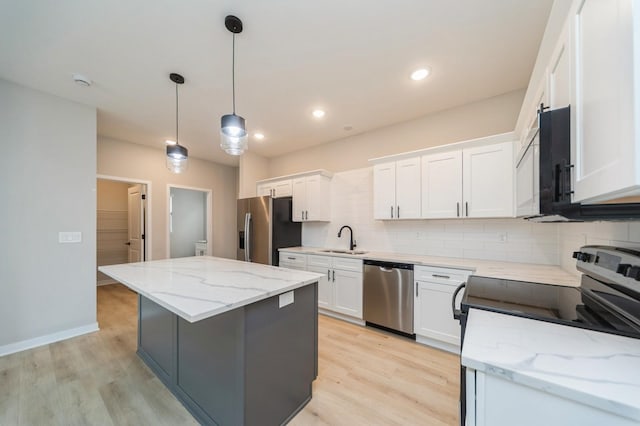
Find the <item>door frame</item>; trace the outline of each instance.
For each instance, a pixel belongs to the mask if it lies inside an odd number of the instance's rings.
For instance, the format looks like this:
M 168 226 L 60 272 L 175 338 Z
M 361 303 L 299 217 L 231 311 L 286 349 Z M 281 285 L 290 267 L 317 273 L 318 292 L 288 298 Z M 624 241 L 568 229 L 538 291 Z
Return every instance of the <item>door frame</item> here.
M 143 231 L 145 236 L 144 241 L 144 257 L 143 261 L 148 261 L 152 260 L 152 253 L 151 249 L 152 245 L 152 205 L 151 201 L 152 187 L 152 182 L 147 180 L 136 178 L 131 178 L 116 176 L 97 174 L 96 179 L 101 179 L 128 183 L 146 185 L 146 190 L 145 194 L 146 196 L 144 214 L 145 226 Z
M 213 190 L 210 188 L 203 188 L 167 183 L 166 202 L 166 256 L 167 260 L 171 257 L 170 252 L 170 216 L 171 212 L 170 208 L 171 192 L 171 188 L 192 190 L 206 193 L 207 194 L 205 206 L 206 206 L 206 228 L 205 232 L 207 241 L 207 248 L 206 255 L 211 256 L 212 254 L 213 237 L 212 214 L 213 210 L 212 206 Z

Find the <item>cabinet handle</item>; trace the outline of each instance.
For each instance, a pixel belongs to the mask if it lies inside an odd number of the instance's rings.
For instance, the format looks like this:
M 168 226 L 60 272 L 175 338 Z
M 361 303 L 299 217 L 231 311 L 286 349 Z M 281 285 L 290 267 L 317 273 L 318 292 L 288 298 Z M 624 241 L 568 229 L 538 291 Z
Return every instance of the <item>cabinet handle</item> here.
M 333 278 L 333 282 L 335 282 L 335 270 L 333 270 L 332 273 Z
M 468 218 L 469 214 L 468 207 L 468 202 L 465 202 L 465 207 L 466 215 Z
M 287 257 L 287 259 L 292 260 L 296 260 L 296 258 L 294 257 Z
M 398 205 L 397 208 L 397 213 L 396 217 L 399 219 L 400 218 L 399 207 Z
M 394 216 L 394 210 L 392 205 L 390 208 L 391 214 L 391 218 L 395 217 Z
M 460 204 L 458 201 L 456 204 L 456 211 L 457 217 L 460 217 Z
M 327 270 L 327 280 L 330 281 L 331 281 L 330 272 L 330 270 Z
M 304 210 L 302 210 L 301 213 L 301 220 L 304 220 Z
M 305 220 L 308 220 L 308 211 L 305 211 Z
M 415 283 L 416 293 L 416 297 L 420 296 L 419 295 L 419 287 L 417 282 Z
M 450 276 L 437 274 L 432 274 L 432 277 L 437 278 L 448 279 L 452 278 Z

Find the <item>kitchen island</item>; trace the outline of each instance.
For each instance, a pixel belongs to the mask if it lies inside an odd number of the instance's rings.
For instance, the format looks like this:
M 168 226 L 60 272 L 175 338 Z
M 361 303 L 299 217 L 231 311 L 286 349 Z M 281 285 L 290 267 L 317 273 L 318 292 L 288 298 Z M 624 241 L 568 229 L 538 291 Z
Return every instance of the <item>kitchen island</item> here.
M 104 266 L 98 269 L 138 293 L 138 355 L 201 424 L 285 424 L 311 399 L 312 383 L 317 375 L 317 288 L 318 274 L 232 260 L 204 256 Z

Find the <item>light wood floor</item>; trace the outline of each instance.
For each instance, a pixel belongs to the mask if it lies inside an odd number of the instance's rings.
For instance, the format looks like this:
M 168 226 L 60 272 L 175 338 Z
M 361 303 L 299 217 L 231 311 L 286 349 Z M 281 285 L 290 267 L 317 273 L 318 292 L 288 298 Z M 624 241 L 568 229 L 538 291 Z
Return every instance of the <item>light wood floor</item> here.
M 120 284 L 98 287 L 98 317 L 100 328 L 98 332 L 0 358 L 0 425 L 191 425 L 198 424 L 135 354 L 137 330 L 137 300 L 135 294 Z M 292 420 L 291 425 L 456 425 L 457 421 L 459 358 L 383 332 L 353 325 L 320 315 L 319 328 L 319 378 L 314 382 L 312 401 Z

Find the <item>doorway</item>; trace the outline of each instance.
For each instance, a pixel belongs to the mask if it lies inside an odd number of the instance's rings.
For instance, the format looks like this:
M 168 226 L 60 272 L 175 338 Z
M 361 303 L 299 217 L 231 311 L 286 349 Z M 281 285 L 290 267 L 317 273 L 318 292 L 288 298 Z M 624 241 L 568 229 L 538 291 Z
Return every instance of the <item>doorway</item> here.
M 150 183 L 105 176 L 98 176 L 96 188 L 97 211 L 96 262 L 97 266 L 135 262 L 147 260 L 150 258 L 148 250 L 150 246 L 147 229 L 150 228 L 148 218 L 148 194 Z M 96 270 L 96 284 L 99 286 L 116 283 L 112 279 Z
M 212 190 L 174 185 L 168 185 L 168 250 L 167 257 L 172 258 L 187 257 L 197 255 L 211 255 L 211 244 L 212 238 L 211 231 L 212 227 L 211 218 Z

